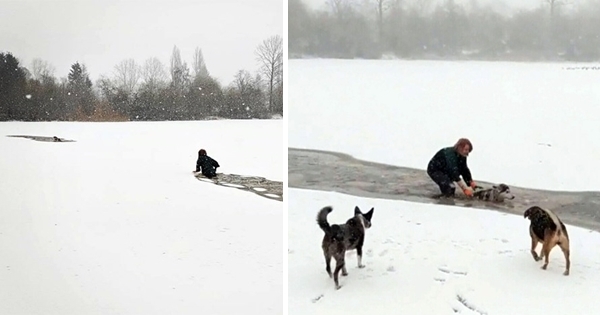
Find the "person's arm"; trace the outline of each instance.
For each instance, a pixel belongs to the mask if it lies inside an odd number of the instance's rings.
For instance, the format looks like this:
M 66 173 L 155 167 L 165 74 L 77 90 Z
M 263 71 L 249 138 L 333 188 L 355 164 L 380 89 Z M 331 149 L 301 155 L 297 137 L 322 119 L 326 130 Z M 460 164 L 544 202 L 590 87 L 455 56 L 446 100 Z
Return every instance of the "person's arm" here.
M 215 160 L 211 158 L 211 162 L 212 164 L 215 168 L 220 167 L 219 163 Z
M 468 167 L 466 158 L 459 158 L 458 169 L 467 186 L 470 186 L 472 182 L 472 176 L 469 168 Z

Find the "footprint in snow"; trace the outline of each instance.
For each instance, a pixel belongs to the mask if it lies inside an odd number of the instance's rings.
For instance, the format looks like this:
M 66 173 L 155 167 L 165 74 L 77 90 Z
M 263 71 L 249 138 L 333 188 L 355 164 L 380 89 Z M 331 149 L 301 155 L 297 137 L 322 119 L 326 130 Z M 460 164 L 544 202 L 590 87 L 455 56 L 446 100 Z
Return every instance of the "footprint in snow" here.
M 392 239 L 389 238 L 387 239 L 382 243 L 385 244 L 392 244 L 396 242 Z
M 452 270 L 448 268 L 444 267 L 438 267 L 438 270 L 444 273 L 448 274 L 463 275 L 467 275 L 467 272 L 465 271 L 458 271 Z

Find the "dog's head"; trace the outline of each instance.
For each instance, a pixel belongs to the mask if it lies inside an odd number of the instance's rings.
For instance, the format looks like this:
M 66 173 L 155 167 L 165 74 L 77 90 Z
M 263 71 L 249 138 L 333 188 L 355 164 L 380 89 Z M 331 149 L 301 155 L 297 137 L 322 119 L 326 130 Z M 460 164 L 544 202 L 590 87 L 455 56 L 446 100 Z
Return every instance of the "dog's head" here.
M 524 218 L 529 218 L 530 220 L 537 216 L 543 215 L 544 213 L 543 209 L 537 206 L 533 206 L 529 208 L 524 212 Z
M 514 199 L 514 195 L 512 195 L 510 189 L 508 185 L 502 183 L 498 185 L 494 185 L 493 188 L 495 190 L 498 192 L 498 195 L 503 195 L 501 196 L 505 199 L 510 199 L 510 200 Z
M 375 208 L 371 208 L 371 210 L 366 213 L 362 213 L 358 206 L 355 206 L 355 210 L 354 212 L 356 217 L 363 222 L 365 229 L 367 229 L 371 227 L 371 220 L 373 215 L 374 209 Z

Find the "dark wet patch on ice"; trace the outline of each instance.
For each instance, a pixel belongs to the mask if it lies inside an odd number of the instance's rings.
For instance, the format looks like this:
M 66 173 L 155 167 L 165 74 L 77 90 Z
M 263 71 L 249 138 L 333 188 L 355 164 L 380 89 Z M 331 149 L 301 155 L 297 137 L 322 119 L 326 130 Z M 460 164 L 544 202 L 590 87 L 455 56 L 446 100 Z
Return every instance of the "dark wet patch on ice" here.
M 7 137 L 15 137 L 24 138 L 37 141 L 46 142 L 75 142 L 75 140 L 71 140 L 62 138 L 55 136 L 40 136 L 20 135 L 7 135 Z

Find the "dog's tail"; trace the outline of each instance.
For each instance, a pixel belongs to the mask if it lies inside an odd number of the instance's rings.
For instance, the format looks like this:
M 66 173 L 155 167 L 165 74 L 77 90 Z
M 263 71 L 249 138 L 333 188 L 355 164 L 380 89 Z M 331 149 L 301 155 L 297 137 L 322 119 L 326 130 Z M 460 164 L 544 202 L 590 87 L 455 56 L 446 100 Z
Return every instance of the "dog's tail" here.
M 330 235 L 332 231 L 332 229 L 330 225 L 327 220 L 327 215 L 333 210 L 331 206 L 326 206 L 319 211 L 317 217 L 317 222 L 320 228 L 324 231 L 326 235 Z

